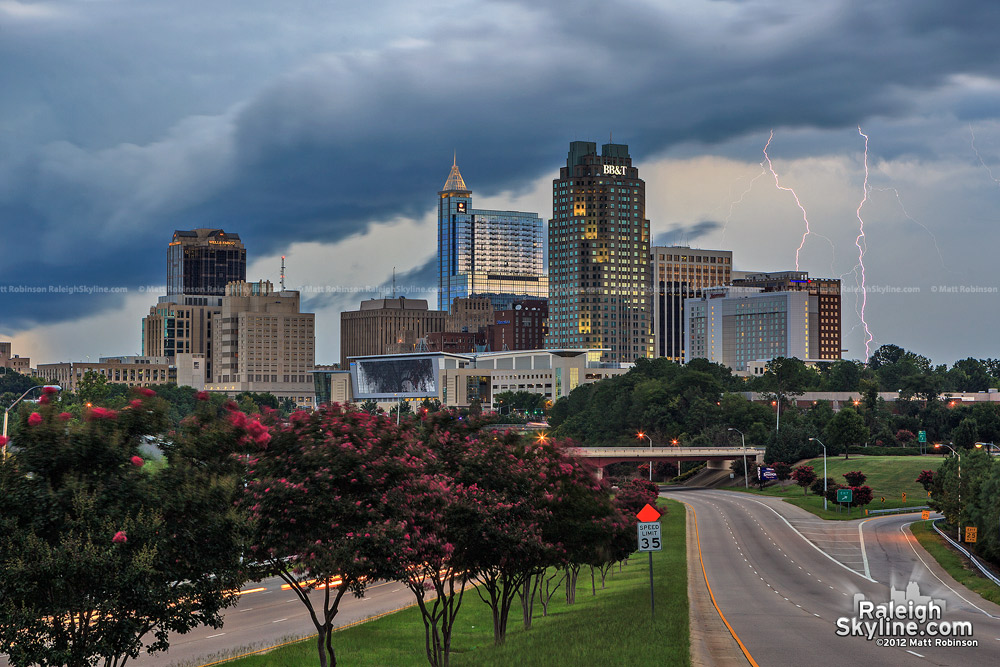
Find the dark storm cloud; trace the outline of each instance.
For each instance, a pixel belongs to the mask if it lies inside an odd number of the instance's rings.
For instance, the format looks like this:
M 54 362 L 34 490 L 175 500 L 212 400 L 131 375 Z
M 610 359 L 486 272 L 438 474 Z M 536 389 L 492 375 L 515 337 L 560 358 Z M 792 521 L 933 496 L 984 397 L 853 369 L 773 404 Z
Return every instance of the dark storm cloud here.
M 723 224 L 715 221 L 702 221 L 689 225 L 673 225 L 668 231 L 657 234 L 653 241 L 653 246 L 690 245 L 693 241 L 716 230 L 723 228 Z
M 1000 60 L 995 44 L 999 8 L 990 2 L 918 2 L 762 3 L 674 3 L 660 8 L 638 3 L 576 2 L 572 9 L 502 2 L 485 6 L 489 19 L 466 11 L 459 31 L 451 14 L 403 47 L 372 42 L 369 48 L 301 57 L 299 68 L 274 79 L 244 101 L 199 117 L 189 110 L 156 140 L 132 143 L 135 130 L 112 142 L 95 103 L 86 114 L 105 148 L 79 139 L 86 131 L 76 126 L 69 141 L 58 142 L 59 127 L 36 133 L 49 139 L 0 158 L 0 220 L 7 260 L 0 267 L 0 283 L 137 285 L 163 283 L 164 246 L 174 228 L 220 227 L 241 233 L 252 256 L 284 247 L 293 240 L 335 242 L 381 220 L 426 214 L 445 179 L 454 148 L 469 186 L 479 195 L 522 189 L 540 175 L 556 176 L 571 139 L 602 141 L 610 129 L 640 164 L 682 142 L 716 143 L 772 127 L 849 127 L 873 117 L 901 117 L 915 111 L 915 97 L 941 89 L 957 75 L 996 75 Z M 50 67 L 44 94 L 31 76 L 30 56 L 10 49 L 4 54 L 19 74 L 10 79 L 31 101 L 30 107 L 0 106 L 10 118 L 45 117 L 60 105 L 58 71 Z M 71 319 L 112 303 L 76 298 L 54 305 L 6 299 L 1 324 L 15 329 L 33 322 Z M 71 74 L 100 82 L 115 78 L 115 68 L 82 53 Z M 198 37 L 192 22 L 170 26 L 181 48 Z M 111 54 L 132 74 L 143 55 L 123 49 Z M 145 85 L 137 75 L 126 105 L 131 113 L 144 114 L 138 91 Z M 193 94 L 175 71 L 162 74 L 181 96 Z M 245 67 L 235 47 L 226 52 L 233 71 Z M 13 144 L 18 122 L 0 140 Z M 984 100 L 969 98 L 966 103 L 981 109 Z M 156 105 L 171 94 L 162 92 L 149 103 Z M 259 52 L 245 63 L 259 63 Z

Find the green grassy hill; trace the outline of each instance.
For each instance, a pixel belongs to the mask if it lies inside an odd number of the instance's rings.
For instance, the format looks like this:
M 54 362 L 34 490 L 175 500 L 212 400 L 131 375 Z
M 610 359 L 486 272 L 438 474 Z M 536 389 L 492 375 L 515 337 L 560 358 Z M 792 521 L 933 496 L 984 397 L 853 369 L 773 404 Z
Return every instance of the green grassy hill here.
M 853 456 L 847 460 L 842 457 L 827 457 L 827 476 L 842 484 L 846 484 L 843 474 L 850 471 L 860 470 L 868 476 L 865 484 L 873 489 L 875 499 L 866 509 L 889 509 L 927 505 L 927 495 L 922 486 L 915 481 L 920 472 L 925 469 L 936 470 L 944 459 L 940 456 Z M 834 505 L 830 505 L 831 511 L 824 512 L 822 498 L 811 493 L 803 496 L 803 489 L 791 480 L 765 488 L 763 495 L 785 497 L 792 503 L 825 518 L 847 518 L 845 514 L 838 514 Z M 823 457 L 802 461 L 795 465 L 811 465 L 819 478 L 823 476 Z M 851 519 L 863 515 L 855 510 L 851 514 Z M 901 497 L 905 491 L 906 497 L 905 503 Z M 884 495 L 885 502 L 880 501 Z

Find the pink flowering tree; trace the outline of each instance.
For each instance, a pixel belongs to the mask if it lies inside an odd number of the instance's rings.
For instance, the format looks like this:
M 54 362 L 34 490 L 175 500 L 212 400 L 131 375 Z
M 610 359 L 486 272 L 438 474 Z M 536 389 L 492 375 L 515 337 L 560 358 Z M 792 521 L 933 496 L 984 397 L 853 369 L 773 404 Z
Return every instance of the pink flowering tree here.
M 321 666 L 337 664 L 331 633 L 341 600 L 349 592 L 361 598 L 369 583 L 395 573 L 387 557 L 402 545 L 393 542 L 404 534 L 396 524 L 386 525 L 390 492 L 401 486 L 422 466 L 419 447 L 387 415 L 375 415 L 334 404 L 314 413 L 294 412 L 287 423 L 253 437 L 246 491 L 240 503 L 255 523 L 249 556 L 264 565 L 267 571 L 284 579 L 305 606 L 317 632 L 317 649 Z
M 200 624 L 220 622 L 219 609 L 230 599 L 218 589 L 240 584 L 239 573 L 223 570 L 224 560 L 207 558 L 220 541 L 230 547 L 226 535 L 201 535 L 195 541 L 182 543 L 178 534 L 196 524 L 194 517 L 178 518 L 164 504 L 180 494 L 213 494 L 217 483 L 232 489 L 234 483 L 204 476 L 190 484 L 165 484 L 167 478 L 148 474 L 135 460 L 144 457 L 140 448 L 151 436 L 164 436 L 166 404 L 160 398 L 137 392 L 133 403 L 118 411 L 96 408 L 84 411 L 80 420 L 61 410 L 53 396 L 40 403 L 32 416 L 23 413 L 12 456 L 0 465 L 0 626 L 0 653 L 7 653 L 12 665 L 46 664 L 73 665 L 119 665 L 143 651 L 166 650 L 170 631 L 184 632 Z M 233 513 L 231 493 L 226 507 L 188 500 L 187 510 L 197 507 L 199 519 L 217 525 L 213 512 Z M 171 460 L 179 469 L 186 465 L 180 453 Z M 183 552 L 187 560 L 183 566 L 174 560 Z

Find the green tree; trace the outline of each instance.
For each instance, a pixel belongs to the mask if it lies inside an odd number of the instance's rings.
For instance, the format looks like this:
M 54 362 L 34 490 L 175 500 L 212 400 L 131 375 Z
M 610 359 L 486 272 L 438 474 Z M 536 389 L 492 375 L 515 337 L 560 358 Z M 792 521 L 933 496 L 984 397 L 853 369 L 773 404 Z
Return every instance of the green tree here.
M 845 459 L 849 459 L 849 446 L 864 444 L 869 436 L 869 431 L 862 417 L 851 408 L 842 408 L 829 423 L 826 430 L 824 441 L 831 453 L 835 455 L 843 451 Z
M 972 449 L 974 445 L 979 439 L 979 430 L 978 425 L 975 419 L 968 417 L 961 420 L 959 424 L 953 431 L 951 437 L 953 443 L 956 449 Z
M 816 383 L 818 378 L 815 372 L 806 367 L 802 361 L 796 358 L 777 357 L 768 362 L 765 373 L 760 379 L 760 386 L 767 394 L 771 395 L 776 403 L 779 414 L 788 397 L 801 395 L 807 389 Z M 777 427 L 780 423 L 780 417 L 776 422 L 776 430 L 781 430 Z
M 103 404 L 110 395 L 110 390 L 106 376 L 94 371 L 86 371 L 83 376 L 77 384 L 77 394 L 82 402 L 97 405 Z
M 243 584 L 237 539 L 230 540 L 219 514 L 231 516 L 234 490 L 241 486 L 212 474 L 190 480 L 195 487 L 145 473 L 139 446 L 166 426 L 166 405 L 146 388 L 120 412 L 98 407 L 85 411 L 85 421 L 75 421 L 46 394 L 35 412 L 23 415 L 16 454 L 0 466 L 0 630 L 0 653 L 7 653 L 13 665 L 121 665 L 145 648 L 151 652 L 167 650 L 170 632 L 185 632 L 200 624 L 221 625 L 221 609 L 236 602 L 233 590 Z M 186 454 L 179 452 L 171 459 L 180 474 L 204 462 L 185 464 Z M 199 441 L 190 451 L 210 449 L 207 441 Z M 234 465 L 227 453 L 224 466 Z

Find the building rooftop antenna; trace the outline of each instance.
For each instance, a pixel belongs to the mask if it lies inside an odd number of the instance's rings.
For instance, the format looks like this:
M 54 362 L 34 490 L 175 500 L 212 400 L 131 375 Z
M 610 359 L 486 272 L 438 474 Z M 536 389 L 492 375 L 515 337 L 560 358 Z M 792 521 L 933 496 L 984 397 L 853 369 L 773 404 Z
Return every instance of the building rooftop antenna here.
M 393 267 L 392 276 L 392 298 L 394 299 L 396 298 L 395 273 L 395 267 Z
M 285 257 L 283 254 L 281 257 L 280 286 L 281 291 L 285 291 Z

